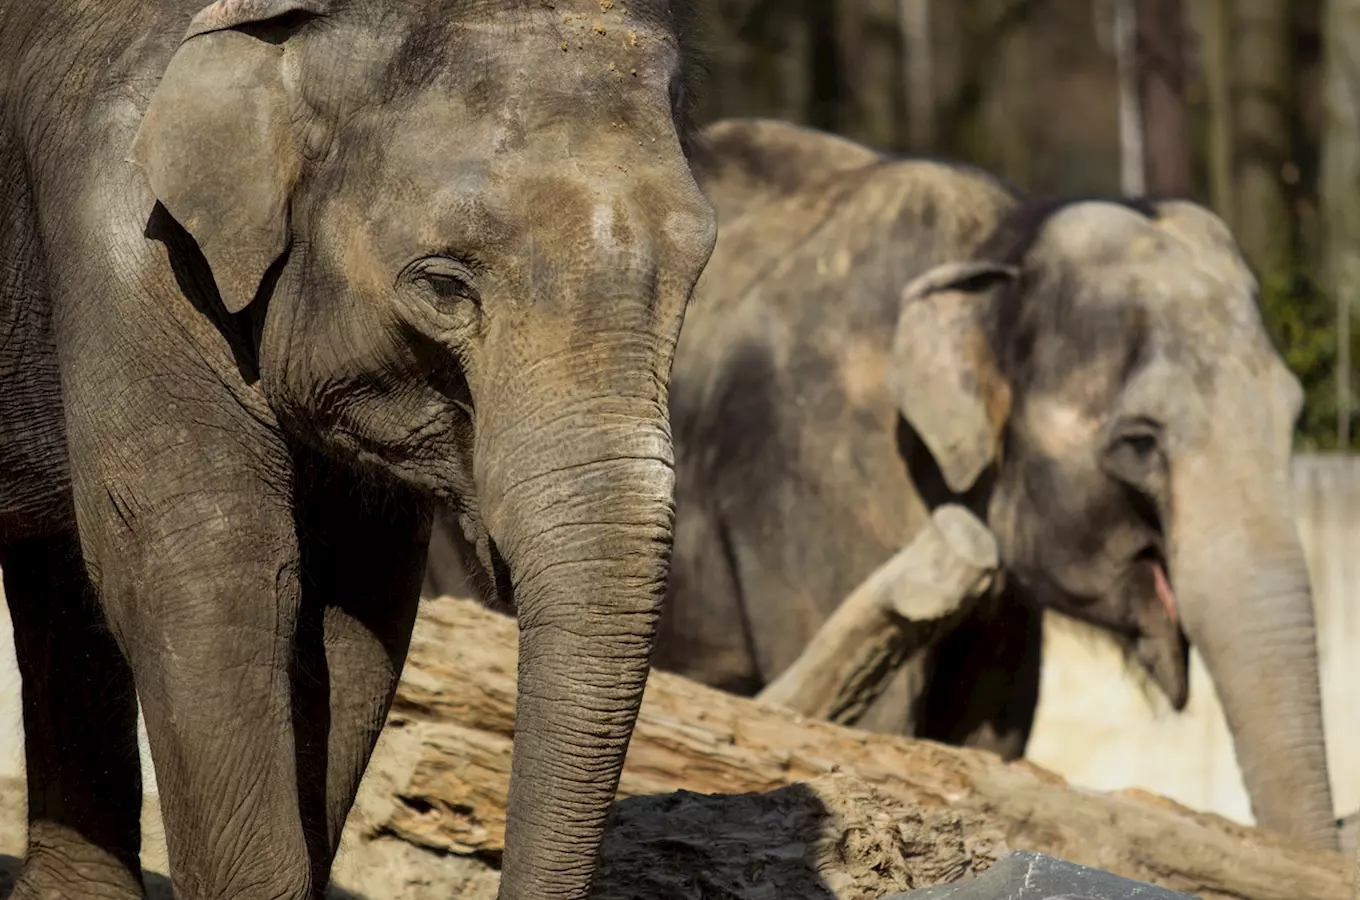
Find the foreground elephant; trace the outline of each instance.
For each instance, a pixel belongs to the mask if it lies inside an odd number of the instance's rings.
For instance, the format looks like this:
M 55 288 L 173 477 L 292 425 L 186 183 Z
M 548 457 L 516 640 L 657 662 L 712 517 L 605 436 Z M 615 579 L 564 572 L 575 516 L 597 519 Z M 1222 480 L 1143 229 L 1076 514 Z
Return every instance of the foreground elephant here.
M 734 691 L 753 694 L 791 664 L 842 597 L 909 540 L 939 503 L 962 502 L 985 518 L 997 537 L 1008 586 L 937 647 L 921 671 L 906 670 L 861 724 L 1021 754 L 1037 706 L 1042 607 L 1057 609 L 1107 629 L 1134 653 L 1179 709 L 1187 698 L 1187 637 L 1202 651 L 1219 691 L 1258 821 L 1318 846 L 1335 848 L 1308 577 L 1294 523 L 1289 470 L 1292 429 L 1303 395 L 1262 328 L 1254 282 L 1221 221 L 1191 203 L 1023 203 L 985 173 L 925 162 L 894 162 L 834 137 L 770 122 L 733 120 L 709 127 L 695 171 L 719 213 L 720 237 L 686 318 L 673 372 L 671 406 L 677 456 L 677 517 L 672 579 L 655 664 Z
M 665 383 L 686 302 L 714 241 L 713 210 L 696 188 L 681 145 L 683 31 L 676 4 L 637 0 L 603 11 L 597 0 L 489 4 L 447 0 L 196 0 L 0 1 L 0 260 L 0 550 L 24 687 L 31 843 L 15 897 L 140 896 L 135 686 L 144 707 L 179 898 L 319 897 L 356 787 L 384 720 L 409 641 L 435 499 L 453 506 L 491 594 L 517 607 L 521 626 L 519 704 L 501 897 L 581 898 L 586 892 L 646 676 L 671 539 L 673 475 Z

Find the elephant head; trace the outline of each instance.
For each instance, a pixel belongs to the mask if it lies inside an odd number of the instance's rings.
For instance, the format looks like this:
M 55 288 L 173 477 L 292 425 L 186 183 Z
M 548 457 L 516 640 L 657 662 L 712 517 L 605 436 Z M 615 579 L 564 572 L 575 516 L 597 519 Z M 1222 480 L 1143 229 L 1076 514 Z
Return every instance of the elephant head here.
M 1292 431 L 1304 397 L 1263 328 L 1254 280 L 1224 223 L 1193 203 L 1034 202 L 1013 209 L 973 256 L 929 270 L 904 290 L 890 376 L 909 432 L 908 452 L 931 455 L 948 492 L 981 494 L 1008 576 L 1028 599 L 1107 629 L 1124 640 L 1179 710 L 1188 699 L 1187 640 L 1202 652 L 1220 694 L 1255 813 L 1261 824 L 1322 847 L 1337 846 L 1324 745 L 1314 621 L 1307 570 L 1294 520 L 1290 467 Z
M 453 508 L 488 592 L 517 609 L 520 632 L 518 707 L 502 897 L 583 896 L 644 687 L 657 615 L 667 576 L 673 516 L 673 465 L 667 406 L 669 368 L 688 297 L 716 239 L 715 215 L 691 177 L 686 150 L 681 5 L 655 0 L 479 3 L 465 0 L 219 0 L 196 15 L 151 101 L 132 152 L 164 208 L 200 248 L 223 306 L 220 317 L 260 336 L 254 367 L 263 396 L 289 436 L 377 479 L 396 479 Z

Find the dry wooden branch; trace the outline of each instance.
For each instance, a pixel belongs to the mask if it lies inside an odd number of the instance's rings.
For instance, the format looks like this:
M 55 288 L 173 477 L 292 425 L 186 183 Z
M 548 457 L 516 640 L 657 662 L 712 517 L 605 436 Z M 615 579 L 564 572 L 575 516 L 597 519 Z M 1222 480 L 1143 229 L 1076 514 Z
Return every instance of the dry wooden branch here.
M 839 607 L 795 662 L 757 696 L 762 703 L 782 706 L 805 715 L 853 725 L 887 686 L 893 673 L 909 658 L 922 651 L 957 625 L 976 601 L 990 588 L 999 562 L 995 540 L 986 526 L 962 506 L 950 504 L 939 507 L 912 542 L 872 573 Z
M 1299 848 L 1265 832 L 1236 825 L 1139 792 L 1108 794 L 1072 789 L 1058 776 L 1024 762 L 1004 764 L 991 754 L 851 730 L 713 690 L 668 673 L 653 672 L 619 792 L 623 797 L 666 793 L 679 789 L 711 793 L 767 792 L 841 770 L 911 808 L 950 809 L 986 822 L 1015 849 L 1031 849 L 1204 897 L 1250 900 L 1347 900 L 1351 861 L 1343 855 Z M 425 604 L 383 749 L 375 757 L 368 786 L 380 799 L 366 808 L 364 831 L 444 853 L 496 858 L 502 846 L 515 696 L 515 624 L 468 601 L 442 599 Z M 713 841 L 724 840 L 722 818 L 710 820 Z

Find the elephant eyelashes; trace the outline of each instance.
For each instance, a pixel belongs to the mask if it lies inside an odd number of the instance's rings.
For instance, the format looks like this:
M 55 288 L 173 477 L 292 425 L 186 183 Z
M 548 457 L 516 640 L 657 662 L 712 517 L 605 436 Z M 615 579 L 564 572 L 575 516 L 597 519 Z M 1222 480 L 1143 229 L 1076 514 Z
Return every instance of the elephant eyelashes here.
M 440 276 L 428 276 L 422 280 L 435 295 L 445 302 L 452 303 L 461 299 L 477 303 L 476 292 L 464 281 L 458 277 L 438 275 Z
M 1120 447 L 1126 448 L 1140 458 L 1146 458 L 1157 450 L 1157 440 L 1154 434 L 1146 433 L 1135 433 L 1120 437 Z
M 456 260 L 444 257 L 433 257 L 420 260 L 408 267 L 401 279 L 425 291 L 437 309 L 445 313 L 453 313 L 460 303 L 468 302 L 480 309 L 480 296 L 473 285 L 475 275 L 470 267 Z

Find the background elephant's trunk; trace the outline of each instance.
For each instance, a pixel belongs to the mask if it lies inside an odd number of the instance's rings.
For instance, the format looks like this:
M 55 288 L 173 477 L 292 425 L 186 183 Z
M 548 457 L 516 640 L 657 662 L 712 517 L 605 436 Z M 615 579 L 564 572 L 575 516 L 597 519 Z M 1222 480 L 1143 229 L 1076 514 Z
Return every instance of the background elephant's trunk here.
M 1257 822 L 1312 846 L 1335 850 L 1338 845 L 1326 759 L 1314 616 L 1307 568 L 1295 527 L 1288 469 L 1277 475 L 1238 477 L 1206 465 L 1179 473 L 1171 570 L 1181 620 L 1189 638 L 1203 655 L 1219 694 Z
M 616 392 L 584 399 L 567 409 L 559 398 L 549 416 L 526 416 L 479 445 L 478 455 L 488 461 L 479 480 L 492 541 L 491 560 L 510 583 L 517 607 L 519 627 L 518 701 L 507 841 L 500 894 L 504 898 L 584 897 L 647 678 L 650 656 L 668 570 L 673 520 L 673 470 L 670 437 L 658 380 L 649 379 L 650 387 L 629 397 Z

